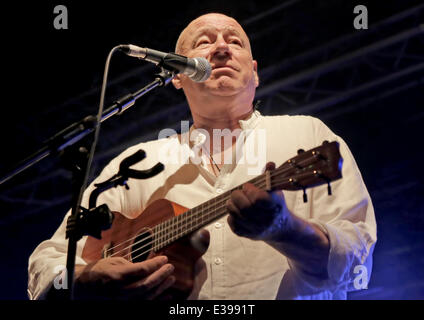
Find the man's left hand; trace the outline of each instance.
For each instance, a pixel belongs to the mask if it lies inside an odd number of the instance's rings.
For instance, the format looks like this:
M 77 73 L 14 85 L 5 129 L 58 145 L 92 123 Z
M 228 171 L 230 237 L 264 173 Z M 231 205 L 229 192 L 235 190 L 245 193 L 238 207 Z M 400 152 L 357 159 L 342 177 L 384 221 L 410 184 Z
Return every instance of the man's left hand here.
M 229 225 L 234 233 L 238 235 L 256 240 L 260 240 L 271 241 L 280 239 L 282 234 L 287 227 L 287 221 L 290 215 L 285 203 L 284 197 L 282 192 L 268 192 L 260 189 L 250 183 L 243 184 L 242 190 L 237 190 L 232 193 L 230 198 L 227 202 L 227 208 L 230 214 L 228 218 Z

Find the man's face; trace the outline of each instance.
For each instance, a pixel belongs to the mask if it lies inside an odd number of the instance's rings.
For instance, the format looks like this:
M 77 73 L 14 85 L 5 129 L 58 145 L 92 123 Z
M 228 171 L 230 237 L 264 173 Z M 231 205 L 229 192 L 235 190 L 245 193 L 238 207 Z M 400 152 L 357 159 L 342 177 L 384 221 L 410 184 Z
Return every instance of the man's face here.
M 172 81 L 177 88 L 183 88 L 187 96 L 208 94 L 224 96 L 231 96 L 243 92 L 250 94 L 254 96 L 255 89 L 258 85 L 257 68 L 257 64 L 252 57 L 249 40 L 241 26 L 233 19 L 224 15 L 218 14 L 209 14 L 200 17 L 190 23 L 180 36 L 176 49 L 177 53 L 190 57 L 204 57 L 209 61 L 212 67 L 211 77 L 206 81 L 202 83 L 196 83 L 192 81 L 187 77 L 183 75 L 179 75 Z

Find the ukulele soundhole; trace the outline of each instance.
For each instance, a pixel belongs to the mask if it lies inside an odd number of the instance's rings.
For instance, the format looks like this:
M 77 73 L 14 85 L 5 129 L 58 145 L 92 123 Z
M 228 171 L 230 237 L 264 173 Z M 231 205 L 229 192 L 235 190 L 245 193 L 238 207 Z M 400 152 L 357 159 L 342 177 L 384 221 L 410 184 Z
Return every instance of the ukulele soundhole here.
M 134 262 L 140 262 L 146 260 L 149 255 L 153 245 L 153 239 L 152 234 L 149 230 L 144 230 L 136 237 L 131 248 L 131 261 Z

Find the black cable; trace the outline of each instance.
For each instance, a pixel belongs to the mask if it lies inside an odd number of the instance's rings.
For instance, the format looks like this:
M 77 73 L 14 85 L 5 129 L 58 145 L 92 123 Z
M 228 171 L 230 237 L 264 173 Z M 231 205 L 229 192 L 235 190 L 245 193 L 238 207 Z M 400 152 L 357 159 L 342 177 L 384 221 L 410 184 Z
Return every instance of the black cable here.
M 80 211 L 80 207 L 84 191 L 85 191 L 87 184 L 91 166 L 99 136 L 101 120 L 103 112 L 105 94 L 110 61 L 113 53 L 119 49 L 119 46 L 112 48 L 107 57 L 104 72 L 99 105 L 95 126 L 94 136 L 88 156 L 87 162 L 86 163 L 84 175 L 81 181 L 80 188 L 73 207 L 72 214 L 70 218 L 72 229 L 72 221 L 78 218 Z M 77 229 L 70 232 L 68 247 L 67 268 L 67 278 L 68 290 L 69 290 L 67 298 L 73 301 L 74 275 L 75 266 L 76 244 L 80 237 L 80 233 Z
M 93 143 L 92 143 L 88 159 L 86 170 L 84 177 L 83 185 L 81 187 L 81 191 L 78 199 L 78 203 L 81 204 L 82 195 L 86 187 L 93 158 L 94 156 L 95 150 L 98 140 L 100 130 L 100 126 L 103 112 L 105 95 L 110 62 L 112 56 L 121 46 L 116 46 L 112 48 L 108 55 L 105 66 L 103 79 L 100 97 L 98 112 L 96 119 L 95 129 Z

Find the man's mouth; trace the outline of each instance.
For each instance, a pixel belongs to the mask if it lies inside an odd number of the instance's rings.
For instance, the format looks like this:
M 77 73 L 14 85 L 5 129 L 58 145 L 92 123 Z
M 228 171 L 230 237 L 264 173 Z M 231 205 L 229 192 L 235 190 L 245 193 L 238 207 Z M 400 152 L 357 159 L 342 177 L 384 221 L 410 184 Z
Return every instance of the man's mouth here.
M 238 71 L 235 68 L 229 65 L 216 65 L 218 66 L 214 66 L 213 65 L 212 70 L 223 70 L 227 69 L 235 71 Z

